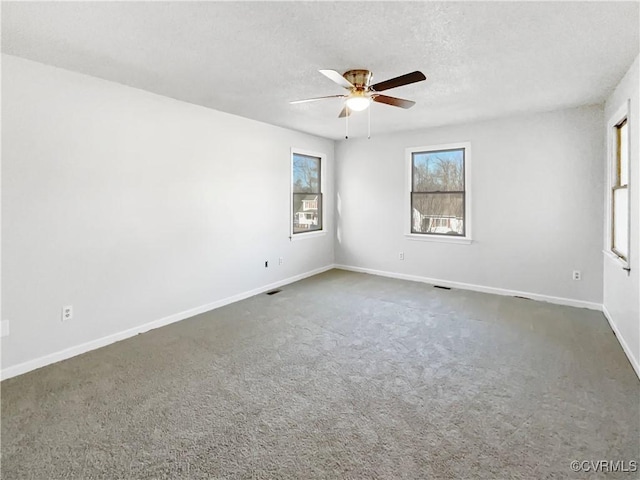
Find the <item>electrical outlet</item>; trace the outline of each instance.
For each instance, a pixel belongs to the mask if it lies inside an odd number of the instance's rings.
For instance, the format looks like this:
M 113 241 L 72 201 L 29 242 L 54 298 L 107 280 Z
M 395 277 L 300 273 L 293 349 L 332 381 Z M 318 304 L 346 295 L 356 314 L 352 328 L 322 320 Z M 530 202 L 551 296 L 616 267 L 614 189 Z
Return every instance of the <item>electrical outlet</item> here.
M 9 326 L 10 328 L 10 324 L 9 320 L 5 320 L 1 321 L 1 337 L 5 337 L 9 335 L 10 331 Z
M 572 276 L 573 280 L 577 280 L 575 281 L 581 280 L 581 271 L 576 270 L 574 271 Z
M 69 306 L 63 306 L 62 309 L 62 321 L 65 322 L 72 319 L 73 317 L 73 308 L 70 304 Z
M 279 265 L 281 265 L 285 262 L 284 261 L 283 257 L 279 257 Z
M 399 260 L 404 260 L 404 252 L 399 252 Z

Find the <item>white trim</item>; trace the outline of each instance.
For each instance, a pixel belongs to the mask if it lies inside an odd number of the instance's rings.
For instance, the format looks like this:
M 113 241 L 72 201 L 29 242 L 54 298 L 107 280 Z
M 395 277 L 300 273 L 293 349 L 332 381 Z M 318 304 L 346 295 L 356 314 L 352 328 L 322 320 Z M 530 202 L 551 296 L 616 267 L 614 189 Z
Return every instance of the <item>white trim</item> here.
M 54 363 L 91 351 L 154 329 L 162 327 L 230 304 L 303 279 L 332 269 L 334 265 L 329 265 L 297 275 L 245 292 L 181 312 L 119 332 L 94 340 L 62 350 L 15 365 L 0 370 L 0 380 L 5 380 Z
M 460 237 L 440 235 L 413 234 L 405 234 L 405 236 L 408 240 L 415 241 L 440 242 L 444 243 L 459 244 L 470 244 L 473 242 L 472 239 L 464 237 Z
M 405 149 L 405 159 L 406 179 L 404 193 L 404 231 L 406 237 L 410 235 L 420 237 L 425 241 L 436 241 L 448 243 L 471 243 L 472 237 L 472 162 L 471 143 L 467 141 L 447 144 L 411 147 Z M 453 149 L 464 149 L 465 195 L 465 216 L 464 221 L 465 237 L 450 237 L 442 235 L 414 234 L 411 229 L 412 218 L 411 203 L 412 181 L 412 154 L 418 152 L 426 152 Z
M 507 296 L 515 296 L 526 297 L 538 301 L 544 301 L 550 303 L 593 310 L 602 311 L 629 361 L 639 379 L 640 377 L 640 362 L 634 357 L 633 353 L 619 331 L 605 305 L 597 303 L 533 293 L 505 289 L 464 283 L 460 282 L 429 278 L 420 276 L 377 270 L 352 266 L 335 264 L 333 268 L 361 273 L 377 275 L 386 277 L 432 284 L 485 293 Z
M 622 268 L 627 267 L 630 265 L 620 257 L 611 251 L 603 250 L 603 252 L 604 256 L 614 263 Z
M 304 232 L 298 233 L 294 235 L 292 234 L 291 240 L 296 241 L 309 238 L 317 237 L 326 235 L 327 231 L 323 229 L 324 230 L 320 230 L 308 232 Z M 324 221 L 323 219 L 323 223 L 324 225 Z
M 485 293 L 507 296 L 519 296 L 555 304 L 602 311 L 602 304 L 580 300 L 533 293 L 485 286 L 454 281 L 431 278 L 414 275 L 398 273 L 344 265 L 335 265 L 334 268 L 356 272 L 377 275 L 386 277 L 432 284 Z
M 326 154 L 294 147 L 291 147 L 289 160 L 290 166 L 290 191 L 289 195 L 290 205 L 289 232 L 289 238 L 291 241 L 311 238 L 326 234 L 327 230 L 327 223 L 328 219 L 325 215 L 327 210 L 325 206 L 326 200 L 324 196 L 326 181 L 325 179 L 327 170 L 326 167 Z M 320 193 L 322 197 L 320 218 L 322 222 L 322 229 L 309 232 L 301 232 L 294 234 L 293 229 L 293 219 L 294 215 L 293 208 L 293 154 L 315 157 L 320 159 Z
M 628 197 L 628 217 L 627 222 L 628 248 L 626 261 L 613 252 L 612 247 L 612 231 L 613 227 L 612 222 L 612 192 L 613 180 L 616 174 L 615 171 L 617 161 L 616 154 L 617 150 L 616 137 L 614 134 L 614 128 L 626 117 L 629 133 L 627 141 L 629 141 L 628 150 L 631 155 L 631 132 L 632 124 L 630 116 L 630 99 L 627 99 L 608 120 L 607 125 L 607 171 L 605 215 L 605 250 L 620 261 L 626 267 L 630 266 L 630 259 L 632 254 L 631 233 L 631 191 L 632 187 L 631 182 L 631 159 L 629 159 L 629 170 L 628 174 L 629 182 L 627 187 Z
M 603 305 L 602 308 L 603 313 L 621 346 L 636 374 L 640 379 L 640 362 L 634 357 L 633 353 L 624 339 L 622 335 L 615 324 L 610 313 L 607 309 L 605 305 Z
M 617 338 L 636 373 L 640 379 L 640 365 L 617 328 L 605 306 L 597 303 L 531 293 L 430 278 L 338 264 L 333 264 L 316 269 L 208 304 L 168 316 L 136 327 L 56 352 L 0 370 L 0 380 L 5 380 L 66 359 L 94 350 L 148 331 L 157 328 L 186 319 L 265 292 L 324 272 L 333 269 L 338 269 L 424 283 L 434 284 L 478 292 L 508 296 L 520 296 L 556 304 L 602 311 Z

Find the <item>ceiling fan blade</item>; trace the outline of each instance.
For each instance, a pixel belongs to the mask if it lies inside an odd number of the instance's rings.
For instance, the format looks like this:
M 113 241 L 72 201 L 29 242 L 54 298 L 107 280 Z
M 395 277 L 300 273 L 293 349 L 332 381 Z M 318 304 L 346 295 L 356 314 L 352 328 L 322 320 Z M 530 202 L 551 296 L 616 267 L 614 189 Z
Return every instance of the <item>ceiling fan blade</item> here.
M 291 104 L 297 104 L 316 101 L 325 99 L 334 98 L 343 98 L 346 96 L 344 95 L 330 95 L 332 96 L 328 96 L 318 97 L 306 99 L 288 102 Z
M 350 89 L 354 88 L 354 85 L 343 77 L 342 75 L 337 72 L 333 70 L 319 70 L 320 74 L 321 73 L 334 82 L 346 89 Z
M 376 95 L 372 97 L 373 101 L 390 105 L 400 107 L 406 109 L 411 108 L 415 103 L 414 101 L 383 95 Z
M 342 110 L 339 115 L 339 118 L 343 118 L 351 115 L 351 111 L 345 104 L 345 106 Z
M 370 88 L 375 91 L 382 91 L 406 85 L 426 80 L 426 76 L 422 72 L 418 71 L 415 71 L 410 73 L 387 80 L 376 84 L 371 86 Z

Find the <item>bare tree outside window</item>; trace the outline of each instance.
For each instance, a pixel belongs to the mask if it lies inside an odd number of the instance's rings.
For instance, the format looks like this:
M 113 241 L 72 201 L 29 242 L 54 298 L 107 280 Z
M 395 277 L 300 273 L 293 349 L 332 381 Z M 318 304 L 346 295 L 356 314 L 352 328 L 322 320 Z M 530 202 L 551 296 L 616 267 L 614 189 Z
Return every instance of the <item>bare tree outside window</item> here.
M 412 171 L 411 212 L 411 233 L 417 233 L 437 235 L 465 236 L 465 148 L 447 150 L 419 152 L 412 153 L 411 164 Z
M 321 230 L 322 230 L 322 203 L 321 180 L 321 158 L 294 153 L 292 161 L 293 177 L 292 175 L 293 215 L 293 234 Z

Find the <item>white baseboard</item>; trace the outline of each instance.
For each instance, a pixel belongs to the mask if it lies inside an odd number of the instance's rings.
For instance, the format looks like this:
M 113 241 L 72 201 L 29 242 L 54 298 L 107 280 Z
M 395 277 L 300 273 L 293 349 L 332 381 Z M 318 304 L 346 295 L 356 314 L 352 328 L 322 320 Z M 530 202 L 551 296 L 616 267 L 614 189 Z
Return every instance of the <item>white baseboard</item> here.
M 581 308 L 585 308 L 593 310 L 602 311 L 602 304 L 566 298 L 499 288 L 438 279 L 406 274 L 371 269 L 344 265 L 334 265 L 334 268 L 356 272 L 371 274 L 393 278 L 414 281 L 431 284 L 435 284 L 448 287 L 506 296 L 519 296 L 528 298 L 534 300 L 543 301 L 556 304 Z
M 97 339 L 21 363 L 16 365 L 5 368 L 0 371 L 0 380 L 8 379 L 51 364 L 85 353 L 160 327 L 183 320 L 268 291 L 332 269 L 334 265 L 329 265 L 297 275 L 220 300 L 175 314 Z
M 376 275 L 399 279 L 414 281 L 462 289 L 507 296 L 519 296 L 541 301 L 562 305 L 588 309 L 602 311 L 636 374 L 640 379 L 640 363 L 631 350 L 615 324 L 610 314 L 604 305 L 592 302 L 545 295 L 478 285 L 419 276 L 344 265 L 336 264 L 333 268 L 356 272 Z
M 603 311 L 617 338 L 630 361 L 636 373 L 640 378 L 640 365 L 616 327 L 608 311 L 601 304 L 565 298 L 458 282 L 378 270 L 344 265 L 328 265 L 323 267 L 291 277 L 211 303 L 181 312 L 91 341 L 5 368 L 0 371 L 0 380 L 11 378 L 62 360 L 70 358 L 163 326 L 180 321 L 265 292 L 335 268 L 345 270 L 425 283 L 434 284 L 455 288 L 508 296 L 520 296 L 556 304 Z
M 631 350 L 615 324 L 611 315 L 604 304 L 602 310 L 618 341 L 622 347 L 638 378 L 640 378 L 640 362 L 635 358 L 633 353 Z

